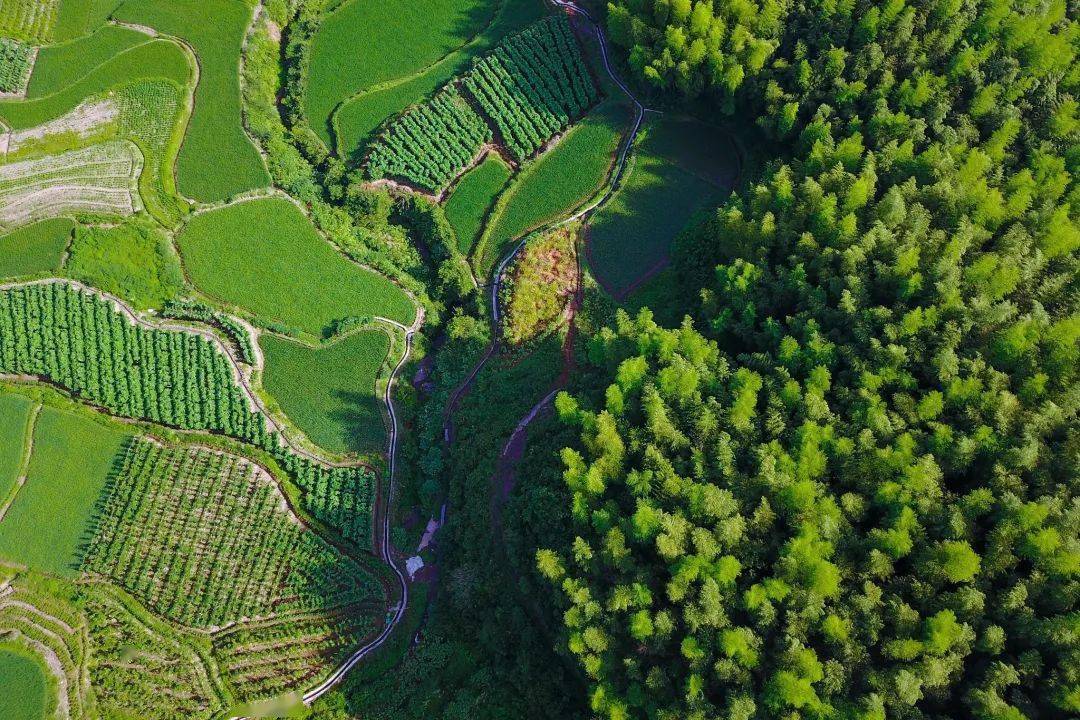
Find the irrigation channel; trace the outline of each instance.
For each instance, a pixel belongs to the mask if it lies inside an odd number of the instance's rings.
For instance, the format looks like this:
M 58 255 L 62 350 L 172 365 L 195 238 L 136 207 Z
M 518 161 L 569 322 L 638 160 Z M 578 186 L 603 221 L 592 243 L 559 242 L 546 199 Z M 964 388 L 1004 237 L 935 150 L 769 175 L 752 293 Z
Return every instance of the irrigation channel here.
M 393 323 L 405 331 L 406 346 L 401 358 L 388 379 L 383 400 L 392 420 L 386 500 L 383 504 L 380 556 L 398 578 L 401 597 L 390 620 L 378 636 L 357 650 L 320 684 L 306 692 L 302 697 L 305 704 L 311 704 L 339 683 L 352 668 L 386 643 L 406 614 L 409 589 L 406 577 L 393 558 L 390 541 L 391 512 L 396 473 L 396 461 L 400 429 L 392 398 L 393 384 L 410 355 L 413 337 L 422 323 L 422 315 L 418 315 L 417 321 L 409 328 Z M 628 157 L 647 112 L 655 112 L 644 106 L 616 74 L 610 63 L 606 37 L 599 23 L 585 10 L 570 0 L 550 0 L 554 6 L 583 18 L 592 26 L 597 37 L 605 70 L 612 80 L 632 102 L 636 112 L 635 121 L 620 150 L 606 192 L 568 217 L 548 225 L 545 229 L 552 229 L 585 218 L 607 202 L 619 189 L 625 170 Z M 529 232 L 503 259 L 495 269 L 491 289 L 491 306 L 493 326 L 493 339 L 487 351 L 448 403 L 443 435 L 448 441 L 451 436 L 450 425 L 452 412 L 479 372 L 498 348 L 498 329 L 501 318 L 499 306 L 499 290 L 505 269 L 524 246 Z M 523 430 L 555 394 L 552 390 L 541 400 L 519 424 L 515 434 Z

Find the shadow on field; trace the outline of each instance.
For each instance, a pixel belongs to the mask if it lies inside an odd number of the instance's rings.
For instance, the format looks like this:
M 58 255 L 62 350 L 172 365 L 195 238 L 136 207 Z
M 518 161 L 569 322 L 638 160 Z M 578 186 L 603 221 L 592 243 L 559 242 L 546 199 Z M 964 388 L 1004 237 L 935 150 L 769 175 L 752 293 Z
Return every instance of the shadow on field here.
M 329 419 L 338 426 L 342 441 L 349 451 L 359 453 L 384 451 L 387 440 L 386 425 L 378 399 L 372 395 L 348 391 L 337 391 L 332 394 L 336 402 L 335 408 L 328 413 Z

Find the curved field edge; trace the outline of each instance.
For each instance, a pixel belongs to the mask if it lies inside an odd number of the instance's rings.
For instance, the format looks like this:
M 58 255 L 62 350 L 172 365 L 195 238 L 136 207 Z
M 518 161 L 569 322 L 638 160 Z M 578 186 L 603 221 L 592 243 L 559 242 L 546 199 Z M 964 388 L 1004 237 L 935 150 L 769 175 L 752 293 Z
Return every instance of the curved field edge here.
M 220 304 L 241 309 L 271 330 L 319 339 L 332 334 L 337 324 L 351 319 L 382 316 L 409 326 L 417 316 L 417 308 L 411 297 L 391 280 L 346 258 L 315 229 L 307 215 L 291 200 L 276 195 L 234 203 L 194 214 L 175 238 L 189 280 L 200 291 Z

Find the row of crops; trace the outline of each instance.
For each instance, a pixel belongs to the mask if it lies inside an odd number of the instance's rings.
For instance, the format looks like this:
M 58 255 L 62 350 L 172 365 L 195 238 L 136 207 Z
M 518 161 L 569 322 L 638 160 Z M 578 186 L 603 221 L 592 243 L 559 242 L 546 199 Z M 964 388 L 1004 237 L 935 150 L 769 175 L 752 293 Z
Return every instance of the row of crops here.
M 214 635 L 213 646 L 219 667 L 224 671 L 234 695 L 243 702 L 279 694 L 311 684 L 326 669 L 339 663 L 368 636 L 376 629 L 374 621 L 382 608 L 369 604 L 341 608 L 327 613 L 296 619 L 284 619 L 252 626 L 244 626 Z
M 166 447 L 147 440 L 132 441 L 97 519 L 97 530 L 88 547 L 84 569 L 109 577 L 161 615 L 190 627 L 209 628 L 246 618 L 266 617 L 283 612 L 308 612 L 380 596 L 380 587 L 352 561 L 308 531 L 293 518 L 270 476 L 247 460 L 208 449 Z
M 139 196 L 135 186 L 142 166 L 142 157 L 138 148 L 129 141 L 112 141 L 87 148 L 22 162 L 0 165 L 0 226 L 16 226 L 47 218 L 70 214 L 90 214 L 114 217 L 130 215 L 139 208 Z
M 251 409 L 226 355 L 208 339 L 193 333 L 140 327 L 107 300 L 62 282 L 16 286 L 0 291 L 0 373 L 32 376 L 49 381 L 117 416 L 150 421 L 180 429 L 215 432 L 246 441 L 272 453 L 301 489 L 305 509 L 358 546 L 369 547 L 375 476 L 364 467 L 329 468 L 292 453 L 267 429 L 263 418 Z
M 564 129 L 598 99 L 598 91 L 586 68 L 577 43 L 565 17 L 555 16 L 542 20 L 509 39 L 480 61 L 464 79 L 465 86 L 496 125 L 508 150 L 520 161 L 532 155 L 549 139 Z
M 491 139 L 491 131 L 483 119 L 463 100 L 455 87 L 451 86 L 442 91 L 428 102 L 409 111 L 395 120 L 383 134 L 368 157 L 368 172 L 374 178 L 393 177 L 407 178 L 419 187 L 434 191 L 446 185 L 469 165 L 483 144 Z
M 537 153 L 544 144 L 575 121 L 599 98 L 599 92 L 588 71 L 568 20 L 563 15 L 547 17 L 504 41 L 460 79 L 463 95 L 453 83 L 426 103 L 408 111 L 391 122 L 372 145 L 366 161 L 370 178 L 396 178 L 430 191 L 442 190 L 472 162 L 482 145 L 491 139 L 492 130 L 468 102 L 474 103 L 491 122 L 508 152 L 520 162 Z
M 25 44 L 12 39 L 0 37 L 0 93 L 21 93 L 25 88 L 28 82 L 32 65 L 33 52 L 32 48 Z
M 60 0 L 3 0 L 0 4 L 0 36 L 8 37 L 40 44 L 51 40 L 53 27 L 56 21 Z

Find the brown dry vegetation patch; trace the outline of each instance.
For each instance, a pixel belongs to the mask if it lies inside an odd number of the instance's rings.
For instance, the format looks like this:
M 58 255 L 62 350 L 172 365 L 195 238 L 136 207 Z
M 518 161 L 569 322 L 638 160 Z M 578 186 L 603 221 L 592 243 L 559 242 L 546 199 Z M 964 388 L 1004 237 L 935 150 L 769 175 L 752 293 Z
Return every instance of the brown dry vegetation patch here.
M 576 228 L 559 228 L 530 239 L 510 269 L 504 289 L 506 314 L 504 336 L 509 343 L 520 344 L 533 339 L 562 317 L 576 292 L 578 282 L 576 238 Z

